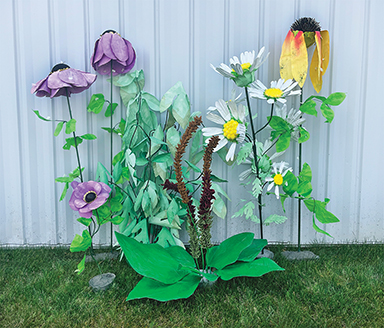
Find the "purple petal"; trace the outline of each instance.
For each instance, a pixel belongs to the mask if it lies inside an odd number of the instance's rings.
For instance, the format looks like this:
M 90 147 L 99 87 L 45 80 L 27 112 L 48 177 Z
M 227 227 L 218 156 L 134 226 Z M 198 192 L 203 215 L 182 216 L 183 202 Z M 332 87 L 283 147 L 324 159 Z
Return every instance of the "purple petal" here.
M 112 37 L 112 33 L 107 33 L 103 35 L 102 34 L 100 41 L 101 46 L 102 44 L 102 48 L 104 55 L 105 55 L 111 59 L 116 59 L 116 58 L 112 51 L 111 46 Z
M 98 39 L 95 43 L 94 52 L 92 56 L 91 61 L 92 67 L 94 63 L 96 63 L 101 60 L 101 59 L 103 55 L 102 46 L 100 44 L 100 39 Z
M 112 52 L 115 56 L 116 59 L 122 62 L 126 62 L 128 60 L 129 56 L 128 49 L 125 42 L 123 38 L 116 33 L 112 35 L 111 44 L 110 42 Z
M 95 70 L 101 75 L 110 75 L 111 70 L 111 66 L 108 62 L 107 64 L 98 66 L 99 67 Z
M 73 203 L 78 209 L 82 208 L 87 205 L 87 202 L 86 202 L 81 199 L 75 199 Z
M 58 89 L 66 87 L 70 87 L 71 85 L 66 83 L 60 79 L 59 75 L 59 71 L 52 73 L 48 78 L 48 87 L 51 89 Z
M 67 88 L 62 88 L 58 89 L 53 89 L 52 88 L 51 93 L 50 97 L 52 98 L 55 97 L 63 96 L 67 96 L 67 89 L 68 91 L 68 95 L 69 97 L 71 93 L 69 89 Z
M 124 74 L 130 71 L 126 69 L 128 68 L 124 65 L 123 65 L 116 61 L 113 61 L 112 65 L 113 71 L 113 75 Z
M 86 191 L 91 191 L 91 190 L 95 191 L 97 195 L 101 193 L 102 188 L 101 184 L 98 182 L 93 181 L 89 181 L 87 182 L 86 182 L 88 190 Z
M 82 217 L 87 218 L 91 218 L 92 216 L 92 211 L 89 211 L 89 209 L 87 209 L 87 205 L 85 208 L 79 209 L 79 213 L 81 216 Z
M 134 65 L 134 63 L 136 59 L 136 54 L 134 50 L 134 49 L 131 44 L 128 40 L 124 40 L 126 44 L 128 50 L 128 54 L 127 65 L 133 67 L 132 62 Z
M 31 94 L 35 93 L 47 79 L 48 77 L 45 78 L 39 81 L 35 84 L 32 84 Z
M 92 210 L 96 209 L 103 205 L 106 201 L 106 198 L 102 197 L 97 197 L 93 202 L 88 205 L 88 207 L 91 211 Z
M 111 188 L 106 184 L 102 182 L 100 182 L 100 184 L 102 187 L 103 191 L 107 192 L 109 194 L 111 192 Z
M 87 73 L 83 73 L 83 75 L 86 80 L 88 84 L 88 87 L 94 83 L 97 77 L 97 75 L 95 74 Z
M 83 72 L 79 70 L 69 68 L 58 72 L 58 75 L 61 81 L 67 83 L 71 86 L 80 87 L 87 87 L 88 85 L 87 81 L 83 75 Z
M 51 94 L 51 90 L 49 89 L 47 84 L 47 80 L 45 80 L 40 86 L 36 93 L 36 96 L 41 97 L 45 97 L 43 96 L 49 97 Z
M 79 184 L 80 183 L 76 181 L 72 181 L 74 182 L 71 182 L 71 186 L 73 189 L 77 189 L 76 188 Z

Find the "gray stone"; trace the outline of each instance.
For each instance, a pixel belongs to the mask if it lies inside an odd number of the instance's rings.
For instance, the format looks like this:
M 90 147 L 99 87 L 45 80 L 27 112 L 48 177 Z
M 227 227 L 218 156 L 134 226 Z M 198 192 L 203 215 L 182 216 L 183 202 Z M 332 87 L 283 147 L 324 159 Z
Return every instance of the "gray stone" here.
M 293 261 L 298 260 L 312 260 L 319 259 L 319 256 L 315 255 L 313 252 L 309 251 L 285 251 L 281 253 L 283 257 L 284 257 L 289 260 Z
M 260 253 L 256 258 L 256 259 L 261 258 L 265 258 L 263 257 L 273 259 L 274 257 L 274 253 L 272 251 L 265 249 L 264 248 L 263 252 Z
M 105 274 L 98 275 L 92 278 L 89 282 L 89 284 L 95 292 L 104 291 L 108 289 L 112 284 L 116 276 L 112 273 L 103 273 Z
M 117 259 L 119 255 L 119 253 L 117 252 L 112 252 L 114 253 L 109 252 L 107 253 L 99 253 L 94 255 L 94 259 L 95 257 L 96 261 L 100 261 L 113 259 Z M 92 257 L 89 255 L 87 255 L 86 258 L 85 262 L 87 263 L 93 261 Z

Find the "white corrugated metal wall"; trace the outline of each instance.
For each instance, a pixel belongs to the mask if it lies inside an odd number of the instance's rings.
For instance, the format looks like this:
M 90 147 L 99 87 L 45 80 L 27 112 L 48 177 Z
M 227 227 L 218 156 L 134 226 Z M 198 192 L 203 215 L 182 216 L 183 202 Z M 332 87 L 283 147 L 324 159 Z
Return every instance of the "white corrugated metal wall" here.
M 68 116 L 65 99 L 38 98 L 30 94 L 31 84 L 45 77 L 55 63 L 64 61 L 74 68 L 92 72 L 89 61 L 95 41 L 105 29 L 114 29 L 131 41 L 137 53 L 136 69 L 143 69 L 146 76 L 146 90 L 160 97 L 177 81 L 181 80 L 191 100 L 192 110 L 204 112 L 220 98 L 228 99 L 233 85 L 212 70 L 209 65 L 224 62 L 246 50 L 259 49 L 264 45 L 271 56 L 258 72 L 258 78 L 265 83 L 279 78 L 278 62 L 282 43 L 290 25 L 297 17 L 310 16 L 320 21 L 322 28 L 329 30 L 331 41 L 331 58 L 321 94 L 342 91 L 348 93 L 345 102 L 335 109 L 335 119 L 331 125 L 324 124 L 324 118 L 307 117 L 306 128 L 311 132 L 311 139 L 304 144 L 304 160 L 312 166 L 313 174 L 314 195 L 317 199 L 332 198 L 327 208 L 337 216 L 341 222 L 324 227 L 335 239 L 314 233 L 311 216 L 303 209 L 302 243 L 314 241 L 335 242 L 377 240 L 384 241 L 384 217 L 382 187 L 384 115 L 381 105 L 383 66 L 382 62 L 381 21 L 384 10 L 384 2 L 380 0 L 111 0 L 2 0 L 0 4 L 0 61 L 2 76 L 0 80 L 1 99 L 0 120 L 0 245 L 45 244 L 68 244 L 82 229 L 68 203 L 69 193 L 65 202 L 57 203 L 63 186 L 54 182 L 54 178 L 67 174 L 76 167 L 75 154 L 62 151 L 64 136 L 53 138 L 54 125 L 36 119 L 32 109 L 37 109 L 45 116 L 64 118 Z M 86 168 L 90 179 L 94 177 L 97 161 L 109 164 L 108 155 L 109 135 L 100 133 L 100 127 L 108 125 L 108 121 L 88 114 L 85 108 L 92 93 L 109 94 L 109 83 L 100 75 L 91 89 L 71 99 L 79 133 L 96 133 L 99 141 L 83 144 L 81 149 L 82 163 Z M 230 168 L 217 159 L 213 167 L 217 174 L 230 180 L 225 188 L 233 202 L 228 202 L 228 216 L 226 220 L 216 219 L 213 230 L 213 240 L 219 241 L 240 231 L 254 231 L 258 235 L 258 226 L 252 222 L 230 217 L 238 208 L 238 199 L 247 197 L 247 192 L 239 184 L 237 176 L 242 167 Z M 287 211 L 290 220 L 279 226 L 273 225 L 266 227 L 265 237 L 271 241 L 290 242 L 295 243 L 297 237 L 296 204 L 291 202 Z M 282 212 L 279 202 L 270 195 L 266 200 L 265 215 Z M 253 101 L 259 108 L 258 124 L 263 123 L 270 109 L 261 102 Z M 95 243 L 107 243 L 110 237 L 108 229 L 103 229 Z M 284 158 L 294 164 L 298 151 L 293 147 Z M 315 92 L 308 81 L 304 89 L 304 99 Z

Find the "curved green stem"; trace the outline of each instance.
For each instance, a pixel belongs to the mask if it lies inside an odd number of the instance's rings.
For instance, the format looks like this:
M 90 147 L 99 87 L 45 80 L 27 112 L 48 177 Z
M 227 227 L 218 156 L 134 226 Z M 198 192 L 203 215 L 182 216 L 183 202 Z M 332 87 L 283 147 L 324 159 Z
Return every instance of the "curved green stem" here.
M 82 169 L 80 161 L 80 158 L 79 154 L 77 141 L 75 131 L 73 131 L 73 135 L 74 139 L 76 153 L 78 165 L 80 177 L 81 182 L 83 182 Z M 66 89 L 66 94 L 67 102 L 69 113 L 70 119 L 73 119 L 70 102 L 69 99 L 69 95 L 67 87 Z
M 249 96 L 247 87 L 245 87 L 246 98 L 248 110 L 250 121 L 253 140 L 252 141 L 252 147 L 254 158 L 256 169 L 256 175 L 258 179 L 260 179 L 257 153 L 256 140 L 256 136 L 255 129 L 253 123 L 251 110 Z M 263 231 L 262 210 L 262 201 L 261 192 L 258 197 L 259 219 L 260 217 L 260 238 L 263 239 Z

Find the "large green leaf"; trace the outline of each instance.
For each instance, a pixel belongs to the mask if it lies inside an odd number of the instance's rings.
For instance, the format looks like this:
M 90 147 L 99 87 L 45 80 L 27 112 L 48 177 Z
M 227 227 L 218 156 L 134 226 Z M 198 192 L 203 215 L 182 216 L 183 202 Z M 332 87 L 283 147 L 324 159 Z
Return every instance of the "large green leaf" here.
M 89 230 L 83 230 L 82 235 L 83 236 L 76 234 L 70 246 L 70 251 L 73 252 L 78 252 L 87 250 L 91 245 L 92 241 L 92 239 L 88 231 Z
M 172 257 L 173 258 L 184 267 L 188 267 L 195 268 L 195 262 L 191 255 L 183 248 L 179 246 L 172 246 L 165 249 Z
M 323 102 L 325 103 L 332 106 L 337 106 L 341 104 L 344 100 L 346 98 L 346 94 L 341 92 L 335 92 L 328 96 L 328 98 Z
M 245 232 L 233 236 L 223 241 L 219 246 L 208 249 L 206 256 L 207 266 L 209 267 L 213 267 L 217 269 L 221 269 L 230 264 L 236 261 L 243 250 L 251 245 L 253 241 L 254 234 L 249 232 Z
M 97 114 L 100 113 L 102 109 L 105 102 L 105 99 L 103 94 L 96 94 L 92 95 L 91 99 L 87 107 L 88 112 L 92 112 Z
M 177 146 L 180 141 L 180 134 L 173 126 L 169 128 L 166 133 L 166 142 L 170 151 L 173 156 L 175 156 Z
M 291 172 L 289 171 L 288 170 L 283 179 L 283 188 L 284 192 L 290 196 L 294 195 L 293 194 L 297 189 L 298 185 L 296 176 Z
M 243 250 L 240 254 L 238 258 L 238 261 L 242 261 L 247 262 L 253 261 L 256 257 L 267 244 L 267 240 L 265 239 L 253 239 L 252 244 Z
M 235 277 L 245 276 L 250 277 L 258 277 L 270 272 L 275 271 L 281 271 L 285 270 L 278 265 L 272 260 L 268 258 L 262 258 L 249 262 L 238 262 L 230 265 L 220 270 L 214 271 L 221 279 L 225 280 L 229 280 Z
M 281 152 L 285 150 L 289 147 L 291 138 L 291 133 L 286 131 L 287 132 L 282 133 L 278 139 L 277 143 L 276 144 L 276 152 Z
M 309 99 L 302 104 L 299 109 L 302 113 L 304 113 L 315 116 L 317 117 L 316 104 L 315 100 Z
M 131 238 L 127 237 L 122 234 L 115 232 L 116 237 L 129 263 L 135 271 L 144 276 L 155 279 L 165 284 L 172 284 L 182 279 L 188 272 L 179 269 L 180 265 L 164 248 L 157 244 L 142 244 Z
M 157 112 L 159 111 L 160 101 L 154 96 L 153 95 L 146 92 L 142 92 L 142 99 L 146 101 L 147 104 L 150 109 Z
M 181 280 L 176 283 L 172 284 L 166 284 L 146 277 L 142 278 L 132 291 L 130 293 L 127 298 L 127 301 L 135 299 L 146 298 L 154 299 L 160 301 L 166 301 L 187 298 L 191 296 L 199 285 L 201 278 L 202 277 L 194 273 L 192 273 L 187 275 Z

